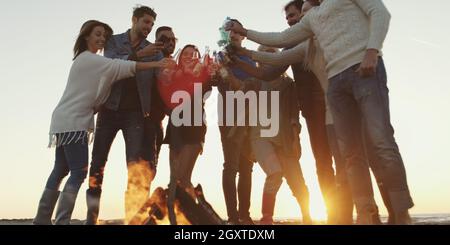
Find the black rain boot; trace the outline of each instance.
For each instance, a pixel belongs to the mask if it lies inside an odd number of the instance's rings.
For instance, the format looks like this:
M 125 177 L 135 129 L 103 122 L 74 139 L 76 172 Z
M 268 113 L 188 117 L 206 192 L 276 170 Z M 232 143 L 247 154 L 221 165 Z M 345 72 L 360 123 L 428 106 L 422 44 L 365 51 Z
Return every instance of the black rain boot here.
M 33 221 L 33 225 L 52 225 L 52 223 L 51 218 L 57 201 L 59 196 L 60 192 L 55 190 L 51 190 L 46 188 L 42 194 L 41 198 L 39 202 L 38 208 L 36 216 Z

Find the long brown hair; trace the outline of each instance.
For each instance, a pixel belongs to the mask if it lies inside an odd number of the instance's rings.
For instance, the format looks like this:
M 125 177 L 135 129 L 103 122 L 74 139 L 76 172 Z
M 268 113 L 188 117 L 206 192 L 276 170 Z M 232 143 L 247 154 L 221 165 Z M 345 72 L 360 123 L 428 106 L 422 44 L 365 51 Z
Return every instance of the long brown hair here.
M 183 63 L 182 65 L 182 61 L 181 59 L 182 55 L 187 48 L 193 48 L 195 53 L 197 54 L 199 59 L 201 58 L 201 55 L 198 49 L 195 45 L 191 44 L 186 44 L 188 45 L 185 45 L 179 54 L 177 58 L 178 67 L 181 69 L 185 68 L 184 67 Z
M 106 41 L 105 39 L 106 43 L 111 36 L 112 36 L 113 32 L 112 28 L 107 24 L 96 20 L 88 20 L 83 24 L 81 28 L 73 49 L 74 55 L 73 60 L 75 60 L 77 56 L 88 49 L 87 44 L 86 37 L 88 37 L 96 26 L 103 26 L 106 32 Z

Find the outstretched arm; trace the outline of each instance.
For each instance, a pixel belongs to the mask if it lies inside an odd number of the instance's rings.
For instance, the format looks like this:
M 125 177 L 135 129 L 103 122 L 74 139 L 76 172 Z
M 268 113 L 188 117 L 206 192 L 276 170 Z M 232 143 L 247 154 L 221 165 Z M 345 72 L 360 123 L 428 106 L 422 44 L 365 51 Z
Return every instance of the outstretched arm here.
M 254 60 L 259 62 L 277 66 L 286 66 L 297 63 L 304 60 L 306 55 L 308 46 L 308 42 L 303 42 L 291 49 L 285 50 L 281 52 L 275 53 L 267 52 L 251 51 L 251 58 Z
M 273 47 L 283 48 L 288 47 L 292 47 L 306 40 L 314 35 L 310 27 L 310 19 L 313 14 L 309 13 L 304 16 L 300 22 L 281 32 L 259 32 L 252 30 L 248 30 L 243 27 L 238 23 L 234 21 L 230 25 L 226 27 L 226 30 L 233 31 L 245 36 L 250 40 L 265 45 Z
M 239 59 L 235 59 L 234 63 L 233 61 L 234 66 L 242 70 L 252 76 L 258 79 L 266 81 L 270 81 L 274 80 L 283 74 L 288 68 L 288 66 L 265 67 L 256 67 L 249 64 Z
M 154 68 L 173 68 L 175 65 L 175 61 L 169 58 L 165 58 L 159 61 L 145 62 L 136 62 L 136 70 L 139 71 L 144 70 L 148 70 Z

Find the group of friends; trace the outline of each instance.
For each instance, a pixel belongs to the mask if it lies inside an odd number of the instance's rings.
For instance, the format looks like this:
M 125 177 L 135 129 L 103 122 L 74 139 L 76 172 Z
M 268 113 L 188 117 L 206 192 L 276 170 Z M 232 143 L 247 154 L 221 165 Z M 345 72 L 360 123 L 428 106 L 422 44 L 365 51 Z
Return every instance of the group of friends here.
M 284 6 L 288 28 L 281 32 L 265 33 L 247 29 L 236 19 L 229 20 L 224 27 L 229 34 L 231 51 L 226 54 L 229 62 L 217 62 L 204 54 L 204 59 L 195 45 L 188 44 L 174 54 L 178 38 L 170 26 L 161 26 L 156 31 L 155 40 L 152 44 L 147 39 L 158 16 L 152 8 L 145 6 L 134 7 L 131 28 L 123 33 L 114 35 L 110 25 L 92 19 L 83 24 L 74 46 L 74 58 L 64 93 L 52 115 L 49 146 L 55 147 L 55 163 L 40 200 L 33 224 L 52 224 L 52 216 L 56 207 L 55 224 L 69 224 L 80 187 L 87 176 L 89 185 L 86 194 L 87 211 L 86 225 L 98 224 L 104 171 L 111 146 L 118 131 L 122 131 L 125 143 L 128 183 L 125 195 L 125 223 L 129 222 L 148 199 L 152 181 L 156 175 L 161 144 L 169 144 L 170 181 L 167 196 L 167 202 L 170 224 L 178 224 L 174 206 L 177 188 L 182 187 L 195 198 L 191 177 L 197 159 L 202 152 L 207 128 L 205 121 L 184 125 L 173 123 L 173 112 L 181 102 L 173 102 L 173 92 L 182 90 L 194 96 L 194 85 L 201 84 L 201 95 L 208 94 L 215 86 L 224 99 L 229 92 L 274 91 L 279 93 L 279 108 L 273 108 L 269 102 L 266 109 L 271 113 L 277 109 L 279 129 L 275 136 L 263 137 L 260 133 L 265 125 L 219 125 L 224 160 L 222 178 L 222 185 L 229 224 L 254 225 L 254 220 L 250 216 L 252 172 L 255 161 L 259 164 L 266 175 L 263 193 L 260 224 L 272 224 L 277 194 L 284 178 L 298 203 L 303 223 L 311 224 L 309 193 L 300 165 L 300 114 L 305 119 L 316 167 L 319 184 L 326 207 L 328 224 L 354 224 L 353 213 L 356 208 L 356 224 L 381 224 L 370 176 L 372 170 L 384 203 L 389 213 L 388 224 L 411 224 L 409 209 L 414 205 L 408 188 L 405 167 L 394 137 L 394 130 L 391 124 L 386 72 L 381 49 L 389 27 L 390 14 L 381 0 L 292 0 Z M 246 38 L 262 45 L 255 51 L 244 48 L 241 43 Z M 218 106 L 219 118 L 234 116 L 226 112 L 226 100 Z M 204 109 L 204 100 L 191 99 L 189 107 Z M 88 145 L 93 140 L 92 159 L 89 164 Z M 165 135 L 162 122 L 167 114 L 169 119 Z M 70 173 L 63 190 L 59 191 L 62 180 Z M 288 67 L 292 67 L 293 79 L 285 74 Z

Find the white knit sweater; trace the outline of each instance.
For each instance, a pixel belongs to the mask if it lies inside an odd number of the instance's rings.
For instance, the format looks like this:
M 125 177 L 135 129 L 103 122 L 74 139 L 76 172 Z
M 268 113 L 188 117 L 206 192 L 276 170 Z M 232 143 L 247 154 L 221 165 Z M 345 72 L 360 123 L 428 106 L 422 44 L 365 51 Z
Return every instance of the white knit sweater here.
M 134 76 L 136 69 L 136 62 L 116 59 L 110 59 L 93 53 L 89 51 L 85 51 L 78 56 L 74 61 L 70 70 L 67 84 L 64 92 L 52 115 L 50 130 L 50 142 L 48 146 L 61 145 L 62 141 L 57 144 L 55 134 L 60 133 L 65 133 L 82 131 L 87 132 L 93 132 L 94 128 L 94 113 L 107 98 L 109 94 L 111 86 L 115 81 Z
M 376 49 L 381 53 L 382 46 L 388 30 L 390 18 L 390 14 L 384 5 L 381 0 L 324 0 L 320 6 L 312 9 L 304 16 L 300 22 L 282 32 L 274 33 L 263 33 L 250 30 L 247 32 L 248 39 L 264 45 L 277 47 L 292 47 L 304 41 L 313 36 L 315 36 L 324 52 L 324 56 L 327 63 L 327 68 L 328 78 L 332 77 L 352 66 L 362 62 L 367 49 Z

